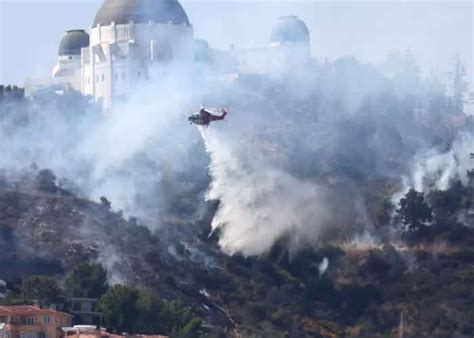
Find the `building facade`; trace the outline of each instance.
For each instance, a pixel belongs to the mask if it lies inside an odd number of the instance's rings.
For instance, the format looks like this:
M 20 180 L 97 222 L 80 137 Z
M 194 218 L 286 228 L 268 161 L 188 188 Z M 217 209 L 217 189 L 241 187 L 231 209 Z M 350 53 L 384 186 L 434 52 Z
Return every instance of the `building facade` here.
M 105 0 L 97 13 L 88 34 L 85 30 L 71 30 L 66 32 L 59 45 L 58 61 L 53 70 L 53 77 L 57 84 L 79 91 L 84 95 L 91 96 L 106 109 L 112 108 L 116 102 L 120 102 L 126 99 L 130 91 L 140 83 L 148 79 L 151 67 L 155 65 L 165 66 L 180 59 L 190 62 L 212 62 L 223 65 L 229 75 L 237 73 L 256 74 L 272 72 L 284 66 L 299 65 L 311 58 L 309 30 L 303 21 L 294 16 L 288 16 L 278 19 L 273 29 L 269 45 L 257 48 L 220 51 L 210 48 L 206 41 L 194 39 L 192 26 L 185 11 L 177 0 Z M 36 88 L 34 81 L 30 87 Z
M 53 70 L 53 77 L 64 82 L 69 84 L 74 89 L 78 91 L 82 91 L 82 64 L 81 49 L 86 48 L 89 44 L 89 35 L 83 30 L 69 30 L 62 39 L 59 46 L 58 55 L 58 61 Z
M 97 326 L 102 326 L 102 314 L 98 311 L 97 306 L 98 300 L 93 298 L 72 298 L 68 300 L 68 311 L 74 315 L 73 324 L 81 324 Z
M 158 335 L 131 335 L 125 334 L 119 335 L 110 333 L 104 328 L 99 326 L 87 325 L 76 325 L 72 327 L 64 327 L 63 330 L 65 334 L 65 337 L 70 338 L 169 338 L 168 336 Z
M 61 328 L 67 326 L 71 326 L 72 315 L 62 312 L 49 309 L 42 309 L 36 306 L 28 305 L 21 305 L 17 306 L 0 306 L 0 336 L 4 338 L 54 338 L 65 337 Z

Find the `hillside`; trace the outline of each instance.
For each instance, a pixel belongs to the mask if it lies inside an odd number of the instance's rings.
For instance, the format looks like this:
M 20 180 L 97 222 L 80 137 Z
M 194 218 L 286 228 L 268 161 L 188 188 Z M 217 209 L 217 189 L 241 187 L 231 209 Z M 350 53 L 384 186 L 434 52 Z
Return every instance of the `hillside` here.
M 348 57 L 293 66 L 271 74 L 236 74 L 220 77 L 211 69 L 178 64 L 179 72 L 158 72 L 110 114 L 102 113 L 94 100 L 75 91 L 47 92 L 28 99 L 19 89 L 0 99 L 0 278 L 8 281 L 4 304 L 36 303 L 68 310 L 69 297 L 97 298 L 107 328 L 114 333 L 164 334 L 173 337 L 460 337 L 472 337 L 474 330 L 474 264 L 473 171 L 474 117 L 466 111 L 468 89 L 461 61 L 454 65 L 452 78 L 425 78 L 408 52 L 395 57 L 392 71 Z M 187 124 L 188 115 L 204 101 L 206 108 L 228 106 L 229 116 L 206 127 Z
M 231 328 L 230 335 L 265 337 L 273 336 L 342 337 L 391 337 L 398 333 L 402 315 L 404 337 L 469 337 L 474 329 L 474 296 L 472 288 L 474 281 L 474 230 L 459 223 L 446 223 L 429 236 L 427 241 L 411 240 L 410 245 L 401 239 L 396 245 L 374 243 L 368 234 L 352 241 L 340 237 L 323 246 L 307 249 L 290 258 L 285 250 L 277 245 L 268 256 L 257 258 L 222 255 L 212 237 L 200 235 L 210 230 L 199 224 L 172 224 L 174 234 L 162 236 L 160 230 L 153 232 L 131 220 L 127 221 L 118 213 L 111 211 L 106 203 L 99 204 L 80 198 L 65 190 L 44 191 L 25 179 L 17 182 L 4 182 L 0 190 L 1 252 L 0 276 L 13 284 L 31 275 L 51 275 L 62 281 L 77 263 L 84 261 L 99 262 L 106 268 L 112 282 L 151 287 L 165 300 L 181 300 L 194 313 L 211 326 L 214 333 Z M 324 257 L 330 262 L 326 271 L 320 269 Z

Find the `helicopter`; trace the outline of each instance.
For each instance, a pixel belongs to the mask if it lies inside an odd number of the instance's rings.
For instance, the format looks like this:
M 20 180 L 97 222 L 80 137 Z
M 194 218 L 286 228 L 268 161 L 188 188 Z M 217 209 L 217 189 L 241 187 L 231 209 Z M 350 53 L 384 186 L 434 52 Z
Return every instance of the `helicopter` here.
M 228 113 L 227 109 L 223 108 L 218 108 L 217 111 L 219 115 L 214 114 L 208 109 L 203 108 L 205 107 L 201 107 L 201 109 L 187 118 L 190 124 L 194 124 L 208 127 L 210 123 L 215 121 L 224 120 L 226 116 Z

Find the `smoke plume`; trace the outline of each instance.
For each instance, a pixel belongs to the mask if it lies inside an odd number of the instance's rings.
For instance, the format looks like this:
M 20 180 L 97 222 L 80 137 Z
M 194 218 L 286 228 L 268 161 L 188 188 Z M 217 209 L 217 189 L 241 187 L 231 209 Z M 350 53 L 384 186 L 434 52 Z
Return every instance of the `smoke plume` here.
M 65 185 L 83 196 L 98 200 L 102 195 L 111 200 L 113 210 L 123 210 L 125 216 L 134 216 L 152 229 L 165 232 L 170 220 L 195 223 L 203 212 L 206 199 L 220 202 L 210 227 L 220 235 L 219 244 L 226 252 L 259 255 L 268 252 L 277 241 L 286 238 L 289 249 L 295 251 L 306 245 L 315 245 L 329 233 L 340 230 L 360 233 L 373 227 L 369 195 L 373 182 L 386 181 L 402 186 L 403 181 L 420 190 L 435 186 L 443 190 L 456 178 L 466 181 L 467 159 L 473 140 L 470 118 L 458 111 L 438 83 L 432 83 L 410 69 L 391 77 L 378 69 L 349 57 L 323 63 L 312 60 L 298 65 L 281 63 L 275 73 L 246 75 L 223 74 L 213 62 L 201 64 L 180 60 L 150 74 L 151 80 L 138 87 L 129 100 L 107 115 L 101 114 L 87 102 L 80 106 L 70 103 L 85 100 L 65 97 L 37 101 L 2 112 L 3 127 L 0 164 L 12 176 L 21 176 L 33 161 L 41 168 L 52 168 L 60 178 L 67 178 Z M 208 128 L 197 129 L 186 124 L 186 117 L 201 106 L 229 106 L 228 121 L 214 123 Z M 462 124 L 452 122 L 464 120 Z
M 212 229 L 221 228 L 221 236 L 219 242 L 222 248 L 229 253 L 241 252 L 245 255 L 256 255 L 267 252 L 275 242 L 284 236 L 288 236 L 291 241 L 290 246 L 296 247 L 303 243 L 312 243 L 317 239 L 322 227 L 330 223 L 331 218 L 324 192 L 324 188 L 308 180 L 301 180 L 274 166 L 256 153 L 255 149 L 249 148 L 242 144 L 234 144 L 214 128 L 205 129 L 199 128 L 211 158 L 210 171 L 213 179 L 207 195 L 208 199 L 220 201 L 220 206 L 212 222 Z M 243 154 L 239 153 L 242 148 L 248 149 Z

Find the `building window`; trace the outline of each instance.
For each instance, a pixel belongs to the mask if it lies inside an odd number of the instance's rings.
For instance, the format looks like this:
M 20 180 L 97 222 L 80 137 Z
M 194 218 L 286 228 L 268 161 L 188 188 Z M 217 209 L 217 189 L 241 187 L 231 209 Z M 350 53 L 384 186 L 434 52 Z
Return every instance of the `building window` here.
M 105 76 L 103 73 L 101 76 L 102 82 L 106 81 L 105 80 Z
M 99 82 L 99 76 L 97 73 L 96 78 L 96 82 Z
M 82 302 L 81 305 L 81 310 L 84 311 L 90 312 L 93 311 L 92 303 L 90 302 Z
M 27 324 L 29 325 L 33 325 L 35 323 L 36 319 L 35 317 L 27 317 Z
M 141 72 L 138 72 L 138 76 L 140 79 L 141 75 Z
M 44 322 L 45 324 L 49 324 L 51 321 L 51 320 L 50 316 L 44 316 Z

